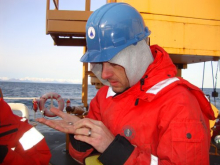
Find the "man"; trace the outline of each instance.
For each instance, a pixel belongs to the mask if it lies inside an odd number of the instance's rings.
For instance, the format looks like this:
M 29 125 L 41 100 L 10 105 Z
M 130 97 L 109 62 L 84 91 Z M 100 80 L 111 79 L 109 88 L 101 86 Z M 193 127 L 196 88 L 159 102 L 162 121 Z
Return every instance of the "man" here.
M 49 149 L 43 136 L 33 127 L 27 123 L 27 120 L 14 114 L 13 113 L 10 107 L 3 99 L 3 95 L 1 94 L 0 101 L 0 165 L 12 165 L 16 164 L 21 165 L 48 165 L 51 157 L 51 154 Z M 0 92 L 1 93 L 1 88 Z
M 101 163 L 108 165 L 119 165 L 123 164 L 130 165 L 137 164 L 141 165 L 156 164 L 209 164 L 209 152 L 210 138 L 209 119 L 214 119 L 214 115 L 210 105 L 201 90 L 181 78 L 175 77 L 177 71 L 168 54 L 160 47 L 156 45 L 149 47 L 145 41 L 150 33 L 141 16 L 134 8 L 124 3 L 111 3 L 105 5 L 97 10 L 90 16 L 86 27 L 87 51 L 81 59 L 82 62 L 90 62 L 93 72 L 106 86 L 102 87 L 90 104 L 89 112 L 86 119 L 79 119 L 54 109 L 52 111 L 64 119 L 60 121 L 52 121 L 44 119 L 38 119 L 38 121 L 63 132 L 70 133 L 70 154 L 81 163 L 85 157 L 94 154 L 96 150 L 100 155 L 98 158 Z

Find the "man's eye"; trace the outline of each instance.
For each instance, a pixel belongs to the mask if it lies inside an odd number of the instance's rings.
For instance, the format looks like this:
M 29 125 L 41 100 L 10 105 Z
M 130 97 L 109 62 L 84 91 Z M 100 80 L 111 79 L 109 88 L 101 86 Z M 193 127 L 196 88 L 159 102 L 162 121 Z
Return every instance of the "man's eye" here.
M 95 63 L 91 63 L 94 64 L 102 64 L 102 62 L 93 62 Z
M 118 65 L 114 63 L 110 63 L 111 66 L 116 66 Z

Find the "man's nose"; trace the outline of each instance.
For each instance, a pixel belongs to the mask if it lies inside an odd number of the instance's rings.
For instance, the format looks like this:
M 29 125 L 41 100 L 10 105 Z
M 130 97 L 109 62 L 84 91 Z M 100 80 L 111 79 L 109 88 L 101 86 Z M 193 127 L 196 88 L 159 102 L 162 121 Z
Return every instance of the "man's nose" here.
M 112 75 L 112 69 L 111 65 L 107 62 L 103 62 L 102 67 L 102 73 L 101 78 L 105 80 L 109 79 Z

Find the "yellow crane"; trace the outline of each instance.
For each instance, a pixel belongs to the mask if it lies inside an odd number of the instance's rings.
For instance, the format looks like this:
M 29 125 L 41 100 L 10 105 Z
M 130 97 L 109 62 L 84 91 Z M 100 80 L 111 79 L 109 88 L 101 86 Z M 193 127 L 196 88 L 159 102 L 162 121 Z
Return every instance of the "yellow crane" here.
M 187 64 L 209 61 L 217 61 L 220 57 L 220 0 L 184 0 L 179 1 L 169 0 L 123 0 L 108 0 L 107 3 L 116 2 L 123 2 L 128 3 L 137 9 L 141 14 L 146 24 L 152 32 L 150 36 L 150 45 L 157 44 L 164 48 L 169 54 L 178 70 L 178 76 L 181 76 L 181 69 L 187 68 Z M 53 3 L 56 9 L 51 9 L 50 5 L 50 0 L 47 0 L 46 21 L 46 33 L 50 35 L 54 41 L 54 44 L 58 46 L 84 46 L 86 51 L 85 27 L 87 20 L 91 14 L 90 8 L 91 4 L 91 0 L 85 0 L 85 11 L 67 10 L 59 10 L 59 0 L 53 0 Z M 100 81 L 89 71 L 88 64 L 83 63 L 82 101 L 85 107 L 88 107 L 87 102 L 87 94 L 88 76 L 91 76 L 91 84 L 96 86 L 98 90 L 102 85 Z

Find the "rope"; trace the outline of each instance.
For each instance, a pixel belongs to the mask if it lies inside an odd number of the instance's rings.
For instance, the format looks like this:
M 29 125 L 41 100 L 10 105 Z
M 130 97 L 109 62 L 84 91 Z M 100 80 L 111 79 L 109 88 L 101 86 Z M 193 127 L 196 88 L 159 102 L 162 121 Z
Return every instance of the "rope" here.
M 219 63 L 218 61 L 217 66 L 215 78 L 215 84 L 214 88 L 216 91 L 217 81 L 217 75 L 219 64 Z
M 211 60 L 212 72 L 213 86 L 213 92 L 216 92 L 217 78 L 218 67 L 219 63 L 217 63 L 217 68 L 215 78 L 215 83 L 214 80 L 213 65 Z M 214 96 L 214 102 L 216 106 L 216 100 Z
M 204 61 L 203 72 L 202 85 L 202 90 L 203 92 L 204 79 L 205 67 L 205 63 Z
M 214 78 L 213 69 L 213 65 L 211 60 L 211 65 L 212 73 L 213 85 L 213 90 L 214 88 Z

